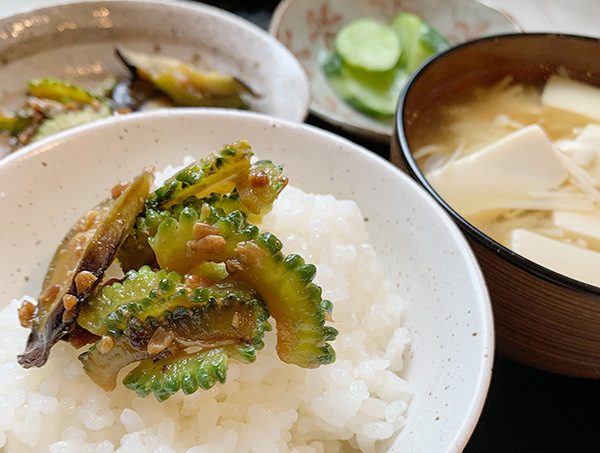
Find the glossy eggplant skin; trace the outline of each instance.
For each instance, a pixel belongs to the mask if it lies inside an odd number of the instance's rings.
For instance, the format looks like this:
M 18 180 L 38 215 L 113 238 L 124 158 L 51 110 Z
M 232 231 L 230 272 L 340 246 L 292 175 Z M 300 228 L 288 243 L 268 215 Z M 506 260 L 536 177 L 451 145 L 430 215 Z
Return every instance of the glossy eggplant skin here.
M 150 82 L 137 78 L 131 79 L 122 79 L 112 88 L 111 97 L 115 109 L 129 109 L 132 111 L 137 111 L 141 109 L 143 105 L 152 99 L 158 97 L 160 93 Z
M 62 339 L 69 339 L 69 335 L 76 335 L 75 322 L 77 318 L 80 304 L 94 289 L 113 260 L 117 251 L 124 241 L 143 208 L 154 178 L 151 171 L 145 170 L 118 196 L 106 200 L 83 216 L 73 227 L 65 237 L 55 252 L 44 280 L 38 303 L 30 323 L 32 330 L 27 341 L 26 349 L 18 358 L 19 363 L 26 368 L 43 366 L 47 361 L 51 347 Z M 81 344 L 75 338 L 74 343 Z
M 237 77 L 215 71 L 207 71 L 173 58 L 133 51 L 119 46 L 116 50 L 117 55 L 136 78 L 150 83 L 178 106 L 197 106 L 232 108 L 246 108 L 247 106 L 241 95 L 245 94 L 255 97 L 259 96 L 249 86 Z

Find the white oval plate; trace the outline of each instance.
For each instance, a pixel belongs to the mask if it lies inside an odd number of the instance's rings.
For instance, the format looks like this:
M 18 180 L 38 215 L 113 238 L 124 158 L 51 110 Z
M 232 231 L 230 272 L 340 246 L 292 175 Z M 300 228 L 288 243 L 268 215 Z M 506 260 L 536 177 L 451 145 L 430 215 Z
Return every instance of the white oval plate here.
M 393 118 L 379 120 L 358 112 L 339 98 L 330 86 L 322 69 L 323 64 L 333 50 L 332 45 L 334 37 L 344 24 L 358 18 L 372 17 L 385 23 L 390 23 L 394 16 L 402 10 L 416 13 L 445 36 L 454 44 L 478 37 L 519 31 L 519 27 L 505 14 L 474 0 L 326 0 L 318 2 L 311 0 L 285 0 L 280 3 L 273 16 L 269 32 L 281 41 L 296 55 L 309 77 L 312 100 L 310 106 L 310 111 L 324 120 L 351 133 L 373 140 L 388 143 L 393 131 Z
M 188 2 L 167 2 L 155 0 L 104 1 L 98 0 L 71 3 L 41 8 L 0 19 L 0 111 L 13 111 L 22 105 L 29 78 L 56 77 L 88 85 L 96 83 L 110 75 L 127 76 L 127 70 L 116 57 L 114 49 L 117 44 L 139 51 L 158 53 L 189 61 L 200 59 L 217 70 L 235 75 L 243 80 L 262 96 L 258 99 L 247 98 L 251 110 L 302 123 L 307 114 L 310 97 L 306 75 L 295 57 L 280 43 L 262 29 L 230 13 L 210 6 Z M 3 150 L 0 145 L 0 157 L 8 151 L 5 139 Z
M 415 393 L 408 410 L 407 424 L 393 444 L 405 452 L 460 452 L 465 445 L 478 419 L 489 385 L 493 356 L 493 326 L 489 297 L 480 270 L 466 241 L 446 213 L 419 187 L 400 170 L 378 156 L 340 137 L 309 126 L 273 119 L 253 113 L 221 110 L 179 109 L 131 115 L 113 118 L 58 134 L 12 155 L 0 162 L 0 211 L 6 214 L 0 218 L 0 273 L 3 283 L 0 289 L 0 307 L 25 294 L 38 294 L 43 276 L 57 244 L 81 213 L 98 202 L 116 182 L 129 179 L 150 163 L 162 170 L 167 164 L 180 165 L 184 156 L 190 154 L 200 157 L 232 141 L 248 139 L 259 157 L 283 164 L 292 184 L 307 191 L 356 200 L 366 219 L 371 241 L 387 271 L 387 277 L 407 302 L 405 324 L 411 331 L 410 355 L 402 376 L 414 386 Z

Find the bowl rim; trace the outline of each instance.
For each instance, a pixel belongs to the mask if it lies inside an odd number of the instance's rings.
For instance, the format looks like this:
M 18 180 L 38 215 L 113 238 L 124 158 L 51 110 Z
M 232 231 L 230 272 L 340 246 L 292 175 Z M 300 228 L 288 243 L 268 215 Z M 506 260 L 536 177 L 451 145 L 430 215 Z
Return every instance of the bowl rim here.
M 302 65 L 294 54 L 286 46 L 267 31 L 255 24 L 231 12 L 213 5 L 189 1 L 174 0 L 54 0 L 52 3 L 21 9 L 5 16 L 0 15 L 0 29 L 11 24 L 16 21 L 24 20 L 33 15 L 41 15 L 48 12 L 57 10 L 62 13 L 67 12 L 74 8 L 99 7 L 136 8 L 143 12 L 150 7 L 162 8 L 187 14 L 207 15 L 247 31 L 260 39 L 267 52 L 273 53 L 275 49 L 287 58 L 286 65 L 292 67 L 298 83 L 297 96 L 297 101 L 301 111 L 295 118 L 285 118 L 291 121 L 302 123 L 306 120 L 310 112 L 311 96 L 310 83 Z M 15 39 L 14 45 L 19 45 L 20 39 Z M 40 36 L 33 39 L 40 40 Z
M 405 105 L 415 83 L 433 66 L 440 61 L 451 57 L 456 53 L 473 46 L 484 46 L 492 42 L 539 38 L 562 39 L 600 44 L 600 39 L 581 35 L 546 32 L 535 32 L 533 33 L 511 33 L 480 38 L 456 45 L 424 62 L 410 77 L 400 96 L 398 106 L 394 120 L 394 140 L 400 151 L 400 156 L 408 169 L 408 173 L 420 183 L 427 191 L 451 216 L 468 238 L 474 240 L 489 251 L 500 256 L 504 260 L 516 266 L 527 273 L 544 280 L 552 284 L 572 290 L 582 294 L 600 297 L 600 287 L 566 276 L 543 266 L 515 252 L 491 238 L 475 227 L 450 206 L 429 183 L 418 166 L 409 148 L 404 127 Z
M 310 81 L 309 88 L 311 92 L 311 100 L 308 107 L 309 112 L 324 121 L 336 127 L 362 137 L 381 143 L 390 143 L 394 136 L 395 122 L 393 118 L 390 126 L 383 124 L 366 125 L 351 118 L 345 118 L 333 113 L 325 107 L 315 103 L 312 97 L 312 89 Z M 281 27 L 281 23 L 288 9 L 297 0 L 281 0 L 274 11 L 267 31 L 277 40 L 277 34 Z M 523 33 L 523 27 L 509 14 L 505 11 L 479 0 L 462 0 L 479 5 L 481 8 L 489 10 L 501 16 L 516 29 L 516 33 Z

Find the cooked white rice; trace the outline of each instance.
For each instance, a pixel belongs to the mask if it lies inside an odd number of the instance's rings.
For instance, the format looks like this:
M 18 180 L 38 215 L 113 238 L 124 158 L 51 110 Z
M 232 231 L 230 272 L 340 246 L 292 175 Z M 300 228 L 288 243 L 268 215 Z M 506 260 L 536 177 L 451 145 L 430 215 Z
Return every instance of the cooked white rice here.
M 248 365 L 230 361 L 227 383 L 187 396 L 180 392 L 161 404 L 151 396 L 143 399 L 121 385 L 107 393 L 95 385 L 83 371 L 75 350 L 62 341 L 53 348 L 49 362 L 43 368 L 25 370 L 16 363 L 16 355 L 24 350 L 28 330 L 19 327 L 16 313 L 21 301 L 15 300 L 0 313 L 0 448 L 8 452 L 93 452 L 97 453 L 242 452 L 298 452 L 381 451 L 386 439 L 392 438 L 405 424 L 405 412 L 411 397 L 411 386 L 398 375 L 402 369 L 409 338 L 406 328 L 401 327 L 403 301 L 388 291 L 382 269 L 368 240 L 363 218 L 355 202 L 335 200 L 332 196 L 311 195 L 289 186 L 283 192 L 260 228 L 274 233 L 284 244 L 284 253 L 298 253 L 318 268 L 316 282 L 323 287 L 323 297 L 334 302 L 334 326 L 341 332 L 334 344 L 338 360 L 332 365 L 309 370 L 282 363 L 276 356 L 274 331 L 267 335 L 265 349 L 258 353 L 256 363 Z

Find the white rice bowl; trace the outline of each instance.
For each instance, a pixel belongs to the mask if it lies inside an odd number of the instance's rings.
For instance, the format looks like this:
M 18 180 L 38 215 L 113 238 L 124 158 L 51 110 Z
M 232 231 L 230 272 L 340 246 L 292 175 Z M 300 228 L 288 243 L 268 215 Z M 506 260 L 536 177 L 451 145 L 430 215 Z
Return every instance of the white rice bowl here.
M 489 383 L 493 357 L 493 329 L 489 297 L 472 252 L 455 224 L 427 194 L 397 168 L 349 141 L 307 125 L 299 125 L 246 112 L 199 109 L 159 111 L 113 118 L 50 137 L 0 161 L 0 452 L 344 451 L 461 452 L 477 421 Z M 261 157 L 283 164 L 292 184 L 308 192 L 331 194 L 354 202 L 335 202 L 331 195 L 307 196 L 288 186 L 261 227 L 276 234 L 284 243 L 284 253 L 298 252 L 318 267 L 316 282 L 324 287 L 324 296 L 334 302 L 333 325 L 341 331 L 334 345 L 339 357 L 335 364 L 309 371 L 281 363 L 273 352 L 273 335 L 253 365 L 231 362 L 227 383 L 186 397 L 180 393 L 159 404 L 152 396 L 142 399 L 120 385 L 111 393 L 102 392 L 81 370 L 75 349 L 61 341 L 52 350 L 48 364 L 39 369 L 24 370 L 16 362 L 16 354 L 22 352 L 28 331 L 17 324 L 17 302 L 26 293 L 36 297 L 56 244 L 85 209 L 106 197 L 107 188 L 129 178 L 147 164 L 160 168 L 180 162 L 187 153 L 200 156 L 219 148 L 225 143 L 246 138 Z M 310 214 L 296 213 L 300 199 Z M 387 294 L 385 279 L 396 296 Z M 315 210 L 317 199 L 324 211 Z
M 334 303 L 333 324 L 339 331 L 339 337 L 332 343 L 337 353 L 336 363 L 316 369 L 306 369 L 280 362 L 275 351 L 275 330 L 266 334 L 264 350 L 258 352 L 255 364 L 243 364 L 230 359 L 226 384 L 189 395 L 179 392 L 161 404 L 151 395 L 143 399 L 121 385 L 122 371 L 117 389 L 106 393 L 86 375 L 77 357 L 80 352 L 62 341 L 53 348 L 49 362 L 40 369 L 23 369 L 15 359 L 24 349 L 29 330 L 18 325 L 16 314 L 21 301 L 16 299 L 0 313 L 0 328 L 4 334 L 0 344 L 0 445 L 12 452 L 28 451 L 120 453 L 215 452 L 266 453 L 287 451 L 302 452 L 378 451 L 377 443 L 390 438 L 406 424 L 404 415 L 412 395 L 411 385 L 400 377 L 409 338 L 408 329 L 401 327 L 403 300 L 388 291 L 382 267 L 370 245 L 362 214 L 354 201 L 336 200 L 332 195 L 313 195 L 288 185 L 260 226 L 261 231 L 271 231 L 284 243 L 284 254 L 298 253 L 318 268 L 315 282 L 323 288 L 322 297 Z M 185 165 L 195 160 L 186 156 Z M 157 172 L 157 182 L 165 177 Z

